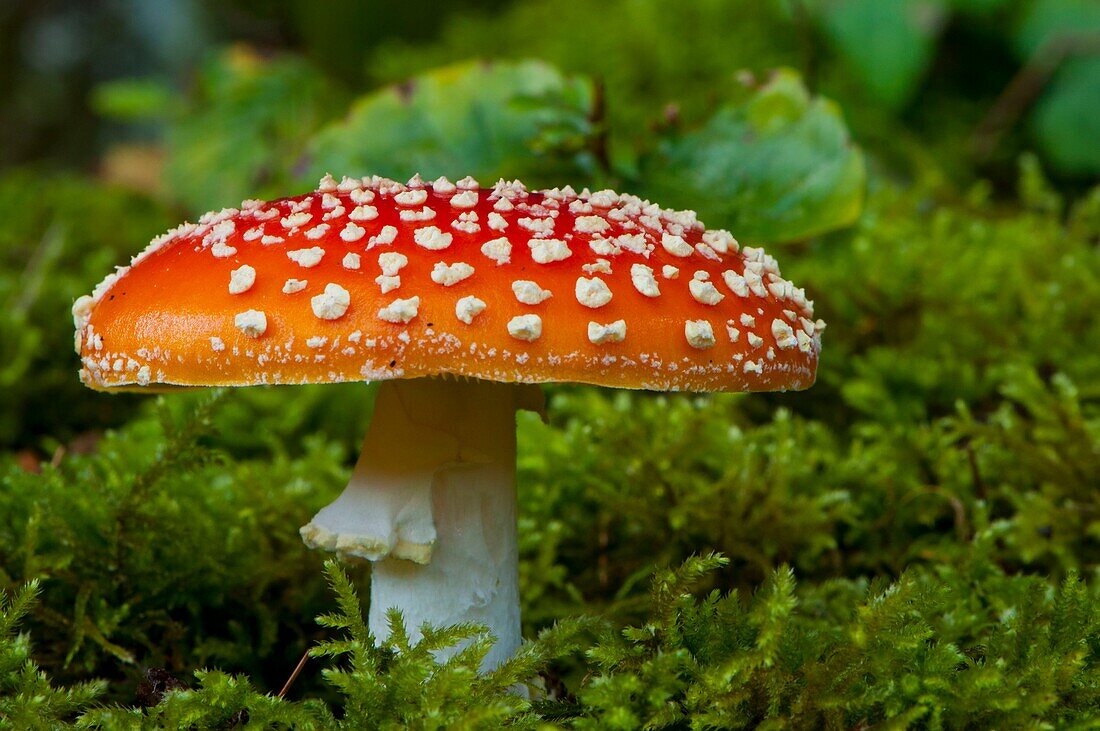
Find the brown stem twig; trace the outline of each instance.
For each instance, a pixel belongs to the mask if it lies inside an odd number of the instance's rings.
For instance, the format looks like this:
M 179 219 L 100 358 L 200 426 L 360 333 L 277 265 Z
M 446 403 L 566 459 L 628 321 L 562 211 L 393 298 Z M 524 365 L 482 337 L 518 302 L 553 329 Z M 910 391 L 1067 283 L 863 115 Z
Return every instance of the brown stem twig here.
M 1057 35 L 1043 43 L 1013 78 L 991 107 L 982 121 L 974 130 L 971 141 L 972 149 L 979 161 L 987 160 L 995 149 L 1006 131 L 1018 121 L 1046 87 L 1059 68 L 1068 60 L 1074 57 L 1100 54 L 1100 32 L 1070 32 Z
M 307 649 L 303 654 L 296 666 L 280 691 L 277 697 L 280 699 L 284 699 L 290 688 L 302 671 L 309 657 L 309 650 Z

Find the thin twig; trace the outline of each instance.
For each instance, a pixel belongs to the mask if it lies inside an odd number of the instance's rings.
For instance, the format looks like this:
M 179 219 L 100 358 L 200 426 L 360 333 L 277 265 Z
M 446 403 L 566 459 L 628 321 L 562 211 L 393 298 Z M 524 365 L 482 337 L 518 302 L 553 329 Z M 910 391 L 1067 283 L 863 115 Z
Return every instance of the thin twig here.
M 594 83 L 594 95 L 593 104 L 589 119 L 595 129 L 595 133 L 591 140 L 590 149 L 599 164 L 603 168 L 602 172 L 606 175 L 611 173 L 612 166 L 609 145 L 609 134 L 607 114 L 606 88 L 602 79 L 597 78 Z
M 1017 122 L 1043 91 L 1061 65 L 1073 57 L 1100 54 L 1100 32 L 1076 32 L 1058 35 L 1043 44 L 1013 78 L 974 131 L 971 143 L 975 154 L 979 160 L 986 160 L 997 146 L 1003 134 Z
M 20 279 L 23 285 L 22 289 L 17 291 L 12 308 L 21 314 L 26 314 L 36 302 L 44 282 L 54 262 L 64 248 L 65 234 L 63 228 L 55 223 L 50 226 L 42 236 L 38 246 L 34 248 Z
M 307 649 L 303 654 L 290 676 L 278 694 L 278 699 L 284 699 L 290 688 L 302 671 L 309 657 L 309 650 Z

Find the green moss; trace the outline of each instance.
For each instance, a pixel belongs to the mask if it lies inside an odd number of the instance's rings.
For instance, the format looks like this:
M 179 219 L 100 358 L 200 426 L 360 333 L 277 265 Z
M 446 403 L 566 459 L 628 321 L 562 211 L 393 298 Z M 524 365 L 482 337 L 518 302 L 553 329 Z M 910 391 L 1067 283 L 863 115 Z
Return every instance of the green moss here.
M 104 396 L 78 386 L 68 310 L 72 300 L 178 216 L 148 198 L 73 176 L 0 172 L 0 451 L 0 728 L 490 728 L 502 726 L 584 728 L 1088 728 L 1100 724 L 1100 520 L 1100 318 L 1100 188 L 1068 196 L 1045 178 L 1036 157 L 1022 157 L 1017 194 L 994 200 L 986 183 L 954 195 L 930 160 L 905 183 L 881 162 L 912 153 L 912 139 L 882 143 L 896 125 L 866 140 L 868 191 L 861 176 L 841 176 L 781 222 L 777 257 L 828 323 L 818 383 L 806 393 L 744 395 L 654 394 L 561 385 L 548 387 L 548 423 L 519 415 L 521 589 L 527 644 L 514 660 L 488 676 L 475 672 L 489 641 L 481 627 L 429 628 L 415 647 L 401 631 L 376 639 L 364 627 L 358 594 L 369 578 L 362 568 L 346 573 L 302 548 L 296 529 L 343 487 L 371 412 L 373 390 L 364 384 L 178 393 L 156 399 Z M 485 148 L 476 123 L 450 130 L 442 151 L 426 136 L 380 147 L 356 126 L 318 134 L 344 100 L 314 68 L 296 60 L 227 52 L 211 61 L 194 94 L 164 112 L 174 196 L 194 206 L 291 191 L 305 168 L 287 162 L 342 129 L 334 157 L 411 173 L 419 161 L 535 170 L 553 153 L 576 187 L 619 181 L 692 190 L 737 233 L 762 211 L 782 211 L 784 185 L 770 186 L 771 164 L 747 186 L 754 202 L 701 192 L 700 167 L 735 172 L 759 143 L 740 122 L 763 99 L 818 115 L 828 133 L 815 154 L 789 129 L 767 141 L 766 159 L 859 161 L 837 109 L 792 74 L 778 75 L 779 94 L 728 83 L 734 65 L 792 62 L 779 7 L 757 2 L 734 45 L 716 33 L 732 10 L 705 2 L 657 26 L 661 3 L 611 3 L 617 14 L 597 17 L 585 8 L 530 2 L 498 21 L 461 20 L 437 47 L 415 51 L 424 68 L 480 43 L 507 56 L 521 40 L 498 31 L 526 27 L 537 51 L 605 84 L 602 103 L 591 82 L 540 64 L 491 67 L 506 75 L 525 68 L 564 94 L 518 99 L 504 111 L 469 64 L 423 77 L 435 83 L 457 73 L 454 108 L 491 110 L 492 129 L 514 134 L 507 150 Z M 385 91 L 367 127 L 402 136 L 403 102 Z M 684 122 L 648 129 L 656 101 L 682 100 Z M 103 97 L 99 103 L 139 113 L 161 98 L 145 89 L 145 100 Z M 653 44 L 684 24 L 703 29 L 692 44 Z M 570 19 L 586 21 L 570 39 L 541 29 Z M 234 165 L 217 164 L 242 133 L 250 138 Z M 446 664 L 435 663 L 433 650 L 459 642 L 465 648 Z M 452 101 L 414 114 L 444 124 Z M 141 685 L 148 672 L 176 687 L 165 694 Z M 305 668 L 283 699 L 275 695 L 305 655 Z M 284 120 L 279 109 L 297 98 L 298 112 Z

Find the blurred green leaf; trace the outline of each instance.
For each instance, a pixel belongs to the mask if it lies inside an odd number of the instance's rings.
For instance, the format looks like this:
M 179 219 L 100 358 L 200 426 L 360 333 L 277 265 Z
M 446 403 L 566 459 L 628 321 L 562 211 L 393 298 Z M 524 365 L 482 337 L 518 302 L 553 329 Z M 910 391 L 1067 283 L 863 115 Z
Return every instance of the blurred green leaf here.
M 1020 25 L 1016 41 L 1017 48 L 1026 59 L 1043 58 L 1060 65 L 1034 108 L 1031 120 L 1036 141 L 1053 167 L 1064 173 L 1083 175 L 1100 174 L 1100 117 L 1096 114 L 1100 106 L 1100 4 L 1091 0 L 1046 0 L 1033 3 L 1030 11 Z
M 832 101 L 811 97 L 795 71 L 779 71 L 759 88 L 743 90 L 742 97 L 724 106 L 701 129 L 668 138 L 655 154 L 643 162 L 639 185 L 649 197 L 666 205 L 698 210 L 708 225 L 723 226 L 750 240 L 787 241 L 804 238 L 851 224 L 861 212 L 865 179 L 863 155 L 851 142 L 839 109 Z
M 354 106 L 346 119 L 322 131 L 311 144 L 309 181 L 327 172 L 352 175 L 379 174 L 404 179 L 416 171 L 429 178 L 444 175 L 456 178 L 472 175 L 490 183 L 500 177 L 521 177 L 534 184 L 561 184 L 593 166 L 587 150 L 592 132 L 593 89 L 585 78 L 567 77 L 545 63 L 531 61 L 519 63 L 465 63 L 446 67 L 365 96 Z
M 169 85 L 156 79 L 125 79 L 101 84 L 93 90 L 91 101 L 93 107 L 97 113 L 120 121 L 133 122 L 162 118 L 177 110 L 175 93 Z
M 666 0 L 602 0 L 598 3 L 551 0 L 511 0 L 500 12 L 456 14 L 433 43 L 392 40 L 372 50 L 369 63 L 370 74 L 381 80 L 396 82 L 438 66 L 474 58 L 507 59 L 539 58 L 569 73 L 580 73 L 599 82 L 604 95 L 606 124 L 612 133 L 612 159 L 632 161 L 632 143 L 654 138 L 653 123 L 668 111 L 685 120 L 698 121 L 713 111 L 716 90 L 724 87 L 733 74 L 744 67 L 758 72 L 781 65 L 793 65 L 799 61 L 799 42 L 777 0 L 693 0 L 672 5 Z
M 873 96 L 888 107 L 896 109 L 908 102 L 932 60 L 936 41 L 945 22 L 947 13 L 943 3 L 936 0 L 822 0 L 818 9 L 818 16 L 825 34 Z
M 1032 120 L 1038 143 L 1052 166 L 1063 173 L 1082 175 L 1100 175 L 1100 87 L 1100 57 L 1069 62 L 1052 82 L 1033 112 Z
M 1026 58 L 1037 52 L 1045 45 L 1067 35 L 1095 31 L 1100 31 L 1100 4 L 1092 0 L 1034 0 L 1028 4 L 1028 11 L 1019 24 L 1016 35 L 1015 46 L 1022 57 Z
M 186 111 L 169 127 L 167 176 L 173 193 L 195 212 L 232 205 L 247 197 L 273 197 L 289 193 L 294 169 L 311 134 L 340 109 L 345 95 L 307 62 L 290 56 L 266 60 L 244 47 L 233 47 L 208 61 L 199 75 L 194 94 Z

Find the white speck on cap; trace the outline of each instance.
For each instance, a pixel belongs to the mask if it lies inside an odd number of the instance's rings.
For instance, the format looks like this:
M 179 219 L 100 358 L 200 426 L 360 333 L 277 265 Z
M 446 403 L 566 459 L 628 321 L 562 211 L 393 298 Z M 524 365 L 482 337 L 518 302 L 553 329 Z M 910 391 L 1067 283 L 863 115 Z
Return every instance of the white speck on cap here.
M 321 247 L 312 247 L 310 248 L 287 251 L 288 258 L 305 268 L 311 268 L 319 264 L 323 257 L 325 252 Z
M 261 240 L 261 244 L 266 245 L 270 245 L 282 243 L 286 240 L 282 237 L 270 235 L 264 235 Z
M 360 269 L 361 263 L 360 254 L 349 252 L 343 257 L 342 264 L 343 267 L 350 270 L 356 270 Z
M 417 316 L 420 302 L 419 296 L 415 296 L 407 299 L 396 299 L 388 305 L 382 308 L 378 312 L 378 317 L 384 321 L 396 324 L 406 324 Z
M 495 211 L 505 212 L 512 211 L 515 207 L 509 198 L 501 198 L 495 202 L 493 207 Z
M 356 187 L 349 192 L 349 196 L 352 201 L 358 205 L 371 203 L 375 198 L 375 193 L 368 189 L 360 188 Z
M 350 304 L 350 294 L 346 289 L 336 283 L 327 283 L 324 292 L 311 298 L 311 306 L 314 313 L 318 318 L 328 320 L 338 319 L 344 315 Z
M 398 232 L 397 228 L 391 225 L 385 225 L 376 236 L 371 237 L 368 241 L 368 249 L 378 245 L 387 245 L 392 244 L 395 240 Z
M 430 220 L 436 217 L 436 212 L 431 208 L 426 206 L 419 210 L 407 209 L 399 211 L 399 217 L 401 221 L 410 222 L 421 222 Z
M 220 337 L 214 336 L 210 338 L 211 349 L 215 352 L 220 352 L 225 350 L 225 345 L 223 341 Z
M 495 211 L 489 213 L 487 218 L 489 229 L 496 231 L 504 231 L 507 227 L 508 224 L 505 218 Z
M 323 347 L 328 342 L 328 338 L 325 336 L 312 336 L 306 340 L 307 347 L 315 349 Z
M 726 325 L 727 329 L 727 332 L 731 342 L 734 343 L 738 342 L 740 337 L 740 330 L 736 327 L 733 320 L 728 320 Z
M 465 190 L 452 196 L 449 202 L 452 207 L 462 209 L 471 208 L 477 205 L 478 199 L 478 194 L 473 190 Z
M 452 193 L 456 190 L 457 186 L 444 176 L 441 176 L 432 182 L 432 188 L 435 193 L 443 195 Z
M 740 297 L 747 297 L 749 294 L 749 289 L 743 276 L 737 274 L 731 270 L 725 270 L 722 274 L 724 280 L 727 285 L 734 294 Z
M 238 268 L 230 272 L 231 276 L 228 288 L 229 294 L 240 294 L 247 291 L 253 286 L 256 276 L 256 270 L 252 267 L 248 265 L 243 265 Z
M 572 251 L 564 241 L 559 239 L 532 239 L 528 241 L 528 245 L 531 250 L 533 260 L 538 263 L 545 264 L 556 261 L 560 261 L 568 258 L 572 255 Z
M 542 288 L 535 282 L 528 280 L 518 280 L 513 282 L 511 286 L 516 298 L 520 303 L 530 305 L 536 305 L 551 297 L 552 293 L 548 290 Z
M 360 240 L 364 236 L 366 232 L 365 228 L 359 226 L 352 222 L 348 222 L 340 233 L 340 238 L 346 242 L 351 243 Z
M 624 340 L 626 333 L 626 322 L 621 319 L 605 325 L 594 322 L 588 322 L 588 338 L 593 344 L 616 343 Z
M 430 276 L 433 281 L 444 286 L 452 286 L 470 277 L 474 272 L 474 268 L 465 262 L 459 262 L 449 265 L 443 262 L 437 262 L 434 266 Z
M 759 274 L 747 266 L 744 270 L 744 279 L 750 291 L 754 294 L 760 297 L 767 297 L 767 291 Z
M 428 195 L 427 191 L 423 189 L 411 189 L 400 193 L 394 196 L 394 200 L 397 204 L 405 206 L 416 206 L 421 205 L 426 202 Z
M 451 245 L 453 238 L 452 234 L 443 232 L 436 226 L 426 226 L 418 229 L 414 232 L 414 239 L 416 244 L 426 249 L 433 250 L 440 250 L 448 248 Z
M 721 256 L 706 244 L 700 243 L 695 245 L 695 250 L 703 257 L 712 261 L 721 261 Z
M 90 319 L 92 307 L 95 303 L 94 299 L 90 296 L 86 295 L 82 295 L 75 300 L 71 310 L 75 329 L 76 343 L 76 352 L 80 354 L 83 335 L 82 331 Z
M 393 276 L 397 274 L 401 268 L 407 265 L 408 259 L 406 255 L 398 252 L 384 252 L 378 256 L 378 263 L 384 275 Z
M 751 360 L 746 360 L 743 365 L 743 372 L 746 373 L 754 372 L 761 375 L 763 370 L 762 362 L 755 362 Z
M 693 297 L 700 303 L 712 306 L 716 305 L 723 300 L 725 296 L 721 294 L 711 282 L 700 279 L 696 277 L 689 282 L 689 288 Z
M 750 346 L 755 349 L 759 347 L 764 343 L 763 339 L 754 332 L 748 330 L 747 335 L 747 340 Z
M 490 198 L 501 198 L 505 199 L 522 198 L 527 196 L 527 188 L 521 181 L 517 179 L 508 182 L 501 177 L 494 185 L 493 189 L 490 194 Z
M 608 230 L 611 226 L 603 217 L 597 216 L 582 216 L 575 219 L 574 230 L 583 233 L 602 233 Z
M 607 259 L 599 258 L 595 262 L 582 265 L 582 271 L 589 275 L 599 273 L 608 274 L 612 274 L 611 262 Z
M 262 225 L 258 225 L 245 231 L 242 237 L 244 241 L 254 241 L 261 238 L 263 235 L 264 230 Z
M 375 278 L 375 282 L 379 285 L 382 294 L 386 294 L 391 291 L 398 289 L 401 285 L 400 277 L 395 275 L 387 275 L 383 274 Z
M 471 176 L 467 176 L 456 182 L 457 188 L 464 190 L 478 190 L 480 187 L 478 181 Z
M 291 294 L 304 290 L 308 283 L 307 280 L 302 280 L 291 278 L 286 280 L 282 289 L 282 292 L 286 294 Z
M 656 297 L 660 295 L 660 289 L 651 267 L 639 263 L 631 264 L 631 280 L 635 288 L 642 294 L 648 297 Z
M 208 236 L 218 239 L 224 240 L 235 231 L 236 225 L 234 221 L 228 217 L 236 214 L 240 211 L 233 209 L 224 209 L 215 213 L 212 212 L 204 215 L 200 222 L 213 223 L 211 232 Z M 212 218 L 205 220 L 208 216 L 213 216 Z
M 616 256 L 621 254 L 621 249 L 613 241 L 597 236 L 593 236 L 589 241 L 589 247 L 595 253 L 602 256 Z
M 482 229 L 478 221 L 478 214 L 474 211 L 470 211 L 463 213 L 451 223 L 451 227 L 459 231 L 469 234 L 476 234 Z
M 326 234 L 330 227 L 328 224 L 322 223 L 307 230 L 305 233 L 306 238 L 313 240 L 319 239 Z
M 536 237 L 545 237 L 554 231 L 554 219 L 550 217 L 540 218 L 523 217 L 518 220 L 518 224 L 523 228 L 534 233 Z
M 287 229 L 296 228 L 306 224 L 312 220 L 312 214 L 304 211 L 294 213 L 282 218 L 280 222 L 283 227 Z
M 589 202 L 596 207 L 608 208 L 614 205 L 619 201 L 620 197 L 615 191 L 608 189 L 597 191 L 589 195 Z
M 689 320 L 685 322 L 685 336 L 690 346 L 699 349 L 706 349 L 714 346 L 716 342 L 711 324 L 706 320 Z
M 777 346 L 781 349 L 789 349 L 797 347 L 798 341 L 791 326 L 785 321 L 775 318 L 771 324 L 771 331 L 776 340 Z
M 612 300 L 612 293 L 605 281 L 597 277 L 588 278 L 580 277 L 576 280 L 575 289 L 576 300 L 584 306 L 595 309 L 605 305 Z
M 211 247 L 211 254 L 216 258 L 227 258 L 237 253 L 237 249 L 224 243 L 223 241 L 216 241 Z
M 486 257 L 495 261 L 497 265 L 509 264 L 512 247 L 508 239 L 503 237 L 488 241 L 481 246 L 481 251 Z
M 378 212 L 376 207 L 364 204 L 356 207 L 349 213 L 348 217 L 351 221 L 360 222 L 372 220 L 378 217 Z
M 755 317 L 746 313 L 742 313 L 740 316 L 740 322 L 743 326 L 748 327 L 755 327 Z
M 662 247 L 672 255 L 680 257 L 686 257 L 690 256 L 694 249 L 680 236 L 664 233 L 661 240 Z
M 812 337 L 802 330 L 796 332 L 798 346 L 800 351 L 808 353 L 811 349 L 812 343 Z
M 532 342 L 536 340 L 541 336 L 542 330 L 542 322 L 540 316 L 533 314 L 527 314 L 514 317 L 507 323 L 507 329 L 510 335 L 517 339 Z
M 455 312 L 458 319 L 466 324 L 471 324 L 474 318 L 479 314 L 486 309 L 486 303 L 482 300 L 473 296 L 467 296 L 457 300 Z
M 662 268 L 662 274 L 664 278 L 672 280 L 678 278 L 679 274 L 679 270 L 677 267 L 670 265 L 664 265 Z
M 648 258 L 650 254 L 650 249 L 644 234 L 621 234 L 614 239 L 616 245 L 621 248 L 631 252 Z
M 730 233 L 729 231 L 723 229 L 707 230 L 702 234 L 702 240 L 707 246 L 720 253 L 737 252 L 738 248 L 738 243 Z
M 247 336 L 255 338 L 265 334 L 267 327 L 267 320 L 264 312 L 256 310 L 248 310 L 235 315 L 234 322 L 235 327 Z

